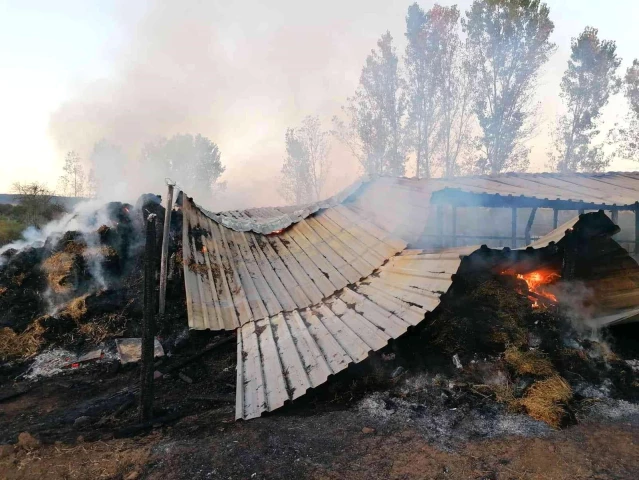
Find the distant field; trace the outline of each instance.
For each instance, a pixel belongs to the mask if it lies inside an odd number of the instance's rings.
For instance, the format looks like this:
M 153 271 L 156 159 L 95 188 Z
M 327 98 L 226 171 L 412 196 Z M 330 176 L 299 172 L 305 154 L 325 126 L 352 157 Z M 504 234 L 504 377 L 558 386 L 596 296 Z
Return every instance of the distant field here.
M 0 216 L 0 246 L 4 245 L 13 241 L 19 238 L 21 233 L 24 229 L 25 225 L 18 221 L 11 219 L 5 218 Z

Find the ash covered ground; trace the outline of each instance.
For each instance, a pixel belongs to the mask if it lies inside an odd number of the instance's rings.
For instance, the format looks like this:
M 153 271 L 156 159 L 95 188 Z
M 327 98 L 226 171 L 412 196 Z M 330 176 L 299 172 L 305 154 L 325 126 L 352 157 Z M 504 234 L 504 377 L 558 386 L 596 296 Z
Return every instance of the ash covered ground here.
M 3 250 L 0 276 L 0 470 L 6 478 L 165 478 L 635 478 L 639 475 L 639 353 L 637 328 L 631 324 L 596 332 L 576 328 L 572 312 L 562 307 L 534 308 L 521 280 L 490 271 L 458 277 L 438 309 L 415 329 L 286 407 L 262 418 L 244 422 L 234 422 L 236 348 L 233 333 L 188 331 L 180 250 L 181 217 L 174 211 L 166 315 L 158 320 L 158 337 L 167 355 L 156 360 L 156 369 L 164 375 L 155 382 L 154 422 L 139 425 L 135 406 L 140 367 L 135 363 L 122 365 L 117 356 L 115 338 L 140 336 L 142 313 L 142 227 L 146 214 L 164 215 L 156 197 L 144 196 L 135 206 L 115 203 L 69 215 L 32 242 Z M 104 353 L 99 360 L 73 365 L 73 359 L 98 348 Z

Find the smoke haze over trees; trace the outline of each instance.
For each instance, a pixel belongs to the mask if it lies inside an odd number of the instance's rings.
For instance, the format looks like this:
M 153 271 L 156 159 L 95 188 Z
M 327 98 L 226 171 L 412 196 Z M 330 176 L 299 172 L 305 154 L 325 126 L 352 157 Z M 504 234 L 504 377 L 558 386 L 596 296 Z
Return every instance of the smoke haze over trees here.
M 343 108 L 346 118 L 346 122 L 336 116 L 334 120 L 335 131 L 338 138 L 347 145 L 352 153 L 359 160 L 366 174 L 377 175 L 403 175 L 405 171 L 406 151 L 403 122 L 406 109 L 406 99 L 403 86 L 403 81 L 399 71 L 399 61 L 390 32 L 385 32 L 377 42 L 377 50 L 371 51 L 361 72 L 359 84 L 354 96 L 348 99 L 348 104 Z
M 283 176 L 283 158 L 287 158 L 286 126 L 299 125 L 308 114 L 326 123 L 345 104 L 333 127 L 337 139 L 326 158 L 336 166 L 323 181 L 321 196 L 329 196 L 353 181 L 359 173 L 432 176 L 524 170 L 530 165 L 532 148 L 535 163 L 545 162 L 551 139 L 532 134 L 549 131 L 556 113 L 566 119 L 571 115 L 568 101 L 560 105 L 560 78 L 564 63 L 550 83 L 538 82 L 557 43 L 565 53 L 569 41 L 555 34 L 553 20 L 562 18 L 540 0 L 467 0 L 437 4 L 422 2 L 403 7 L 373 0 L 366 8 L 374 14 L 363 19 L 361 4 L 341 4 L 331 8 L 308 5 L 254 5 L 249 13 L 240 5 L 206 2 L 186 8 L 153 0 L 144 6 L 121 12 L 123 29 L 130 35 L 120 49 L 113 51 L 113 72 L 98 82 L 79 82 L 68 99 L 51 114 L 50 132 L 60 149 L 77 151 L 83 161 L 86 195 L 96 191 L 114 198 L 129 198 L 144 191 L 161 191 L 164 187 L 164 177 L 185 174 L 179 182 L 212 211 L 282 203 L 273 195 L 279 192 L 288 201 L 294 201 L 277 182 Z M 224 161 L 180 169 L 167 156 L 169 141 L 182 132 L 209 138 L 224 155 Z M 638 113 L 617 128 L 612 145 L 596 151 L 596 134 L 589 139 L 589 151 L 612 153 L 620 157 L 637 159 Z M 542 111 L 538 102 L 551 91 L 560 111 Z M 225 181 L 230 185 L 223 194 L 211 195 L 209 186 Z M 604 130 L 605 101 L 592 131 Z M 632 112 L 631 83 L 624 82 L 624 91 Z M 368 26 L 359 35 L 351 34 L 359 24 Z
M 302 126 L 296 129 L 290 128 L 286 130 L 285 141 L 287 154 L 281 172 L 282 176 L 280 186 L 280 192 L 284 199 L 295 204 L 308 203 L 322 199 L 325 185 L 328 176 L 330 165 L 328 160 L 330 133 L 322 130 L 321 123 L 318 117 L 307 116 L 302 122 Z
M 79 155 L 75 151 L 71 151 L 66 154 L 63 170 L 63 174 L 60 178 L 59 182 L 62 195 L 63 194 L 72 197 L 82 197 L 86 195 L 86 179 Z
M 602 171 L 611 161 L 605 157 L 602 145 L 592 145 L 600 131 L 598 122 L 604 106 L 608 103 L 610 96 L 619 90 L 620 80 L 615 74 L 621 62 L 616 53 L 615 41 L 599 40 L 597 28 L 587 27 L 578 38 L 572 39 L 572 54 L 561 83 L 561 96 L 567 104 L 568 112 L 560 118 L 557 127 L 555 146 L 558 153 L 551 155 L 551 161 L 558 170 L 563 172 L 574 171 Z
M 470 57 L 475 63 L 475 109 L 482 132 L 479 139 L 480 149 L 477 167 L 482 173 L 497 173 L 508 170 L 525 170 L 529 164 L 529 148 L 524 143 L 534 131 L 534 92 L 540 68 L 547 61 L 556 46 L 548 39 L 555 26 L 549 18 L 549 8 L 538 0 L 475 0 L 463 23 L 470 50 Z

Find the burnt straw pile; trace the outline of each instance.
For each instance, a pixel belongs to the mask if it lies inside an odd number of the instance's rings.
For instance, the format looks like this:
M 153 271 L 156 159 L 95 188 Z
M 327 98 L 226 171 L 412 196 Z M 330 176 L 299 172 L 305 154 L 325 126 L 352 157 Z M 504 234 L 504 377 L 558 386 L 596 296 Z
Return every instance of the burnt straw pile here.
M 44 350 L 58 348 L 81 354 L 97 346 L 114 349 L 113 339 L 122 336 L 139 337 L 142 315 L 142 279 L 143 247 L 142 229 L 146 215 L 154 212 L 158 218 L 158 230 L 163 228 L 164 210 L 157 195 L 144 195 L 134 206 L 114 201 L 105 205 L 86 205 L 45 227 L 41 240 L 22 241 L 4 248 L 1 254 L 0 270 L 0 362 L 4 362 L 3 376 L 23 370 L 33 356 Z M 180 266 L 175 263 L 177 244 L 172 247 L 171 280 L 168 285 L 168 296 L 172 299 L 164 323 L 159 325 L 160 331 L 164 333 L 180 323 L 171 321 L 177 316 L 182 316 L 184 297 Z M 179 212 L 172 216 L 176 222 L 171 232 L 174 237 L 179 235 L 181 224 Z M 158 246 L 158 264 L 161 252 Z
M 600 328 L 611 319 L 627 319 L 638 302 L 639 266 L 611 237 L 620 230 L 601 212 L 582 215 L 560 240 L 535 249 L 517 250 L 493 250 L 484 246 L 464 258 L 450 288 L 435 311 L 413 332 L 381 352 L 381 358 L 394 357 L 392 362 L 377 361 L 373 378 L 389 378 L 400 369 L 418 375 L 427 373 L 431 375 L 430 385 L 439 387 L 428 395 L 424 383 L 417 389 L 407 388 L 415 379 L 398 380 L 389 385 L 389 401 L 411 397 L 419 405 L 442 403 L 448 409 L 467 408 L 496 401 L 512 413 L 525 413 L 554 427 L 564 426 L 578 420 L 595 402 L 605 399 L 639 402 L 638 350 L 628 338 L 638 338 L 637 324 Z

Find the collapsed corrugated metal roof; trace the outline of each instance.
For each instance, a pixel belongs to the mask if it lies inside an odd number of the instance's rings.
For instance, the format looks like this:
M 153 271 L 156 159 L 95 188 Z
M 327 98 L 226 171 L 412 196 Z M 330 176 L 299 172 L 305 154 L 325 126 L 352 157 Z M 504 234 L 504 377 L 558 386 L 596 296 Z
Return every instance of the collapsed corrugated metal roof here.
M 284 232 L 274 235 L 235 231 L 213 221 L 189 200 L 185 198 L 183 208 L 183 258 L 190 329 L 232 330 L 252 321 L 317 304 L 337 291 L 368 276 L 388 259 L 405 248 L 407 244 L 370 223 L 345 206 L 337 205 L 298 222 Z
M 361 361 L 423 319 L 425 314 L 438 306 L 440 296 L 448 290 L 464 256 L 478 247 L 465 247 L 434 253 L 404 249 L 420 236 L 429 217 L 431 194 L 444 188 L 455 188 L 506 195 L 522 195 L 529 183 L 533 194 L 565 199 L 574 198 L 578 192 L 584 201 L 603 201 L 609 189 L 615 193 L 609 197 L 616 203 L 634 203 L 633 192 L 639 197 L 639 174 L 614 174 L 598 175 L 515 174 L 502 176 L 427 180 L 379 178 L 351 188 L 334 197 L 330 202 L 302 208 L 266 209 L 214 214 L 204 211 L 185 197 L 183 243 L 189 326 L 195 329 L 238 329 L 236 417 L 247 419 L 256 417 L 302 395 L 351 363 Z M 534 243 L 533 248 L 541 248 L 564 237 L 564 232 L 575 224 L 576 218 Z
M 383 348 L 390 339 L 396 339 L 410 327 L 422 321 L 426 313 L 433 310 L 439 303 L 439 298 L 452 284 L 451 276 L 458 270 L 461 261 L 460 252 L 430 254 L 412 251 L 404 251 L 379 269 L 379 273 L 342 290 L 311 307 L 277 315 L 244 325 L 238 332 L 237 367 L 236 418 L 248 419 L 260 416 L 263 412 L 276 410 L 287 401 L 300 397 L 309 389 L 326 382 L 329 376 L 367 358 L 370 352 Z

